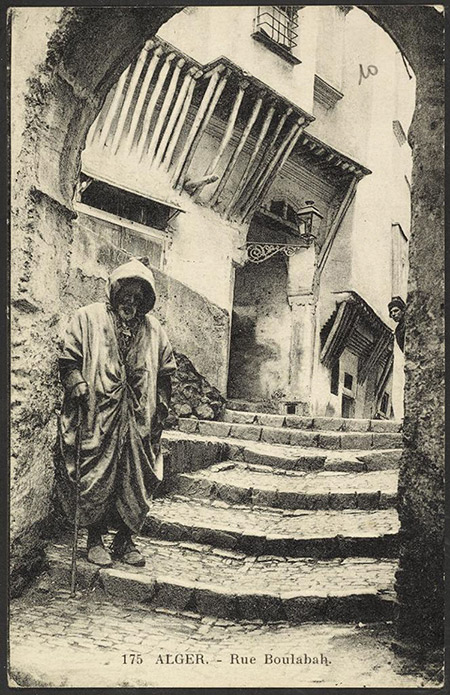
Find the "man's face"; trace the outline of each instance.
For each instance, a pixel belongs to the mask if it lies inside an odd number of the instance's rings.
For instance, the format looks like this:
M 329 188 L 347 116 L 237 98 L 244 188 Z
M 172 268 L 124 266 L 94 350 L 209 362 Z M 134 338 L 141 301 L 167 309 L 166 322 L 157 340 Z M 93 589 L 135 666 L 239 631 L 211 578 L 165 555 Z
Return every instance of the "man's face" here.
M 391 319 L 398 323 L 400 320 L 403 313 L 403 312 L 399 307 L 395 306 L 390 308 L 389 313 Z
M 116 295 L 117 310 L 122 320 L 129 321 L 134 318 L 142 307 L 144 298 L 144 293 L 142 284 L 139 280 L 131 279 L 123 282 Z

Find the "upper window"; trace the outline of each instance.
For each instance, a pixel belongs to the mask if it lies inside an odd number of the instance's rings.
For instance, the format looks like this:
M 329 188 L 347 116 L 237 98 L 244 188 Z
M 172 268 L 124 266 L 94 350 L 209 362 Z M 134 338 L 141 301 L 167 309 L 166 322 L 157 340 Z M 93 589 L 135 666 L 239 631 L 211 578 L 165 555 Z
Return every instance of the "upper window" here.
M 171 207 L 161 203 L 124 190 L 97 180 L 88 181 L 88 185 L 82 189 L 80 202 L 84 204 L 140 224 L 163 231 L 167 229 L 168 223 L 173 211 Z
M 298 7 L 294 6 L 258 6 L 255 20 L 253 38 L 263 43 L 269 48 L 288 60 L 292 63 L 296 64 L 300 62 L 292 53 L 293 49 L 297 46 L 298 11 Z

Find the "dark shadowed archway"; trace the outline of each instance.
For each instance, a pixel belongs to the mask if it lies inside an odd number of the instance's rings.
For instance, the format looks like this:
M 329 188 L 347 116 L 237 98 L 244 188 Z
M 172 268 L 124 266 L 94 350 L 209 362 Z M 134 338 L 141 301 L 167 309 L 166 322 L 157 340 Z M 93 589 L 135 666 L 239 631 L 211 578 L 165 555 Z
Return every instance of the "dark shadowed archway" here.
M 78 174 L 80 157 L 89 128 L 114 82 L 145 40 L 182 8 L 111 7 L 107 8 L 56 8 L 44 29 L 48 35 L 45 58 L 28 63 L 16 85 L 16 115 L 22 124 L 13 153 L 12 191 L 12 261 L 13 351 L 20 347 L 20 354 L 13 355 L 12 382 L 12 456 L 14 463 L 12 507 L 29 500 L 28 517 L 18 515 L 13 521 L 13 566 L 30 557 L 48 506 L 48 488 L 42 481 L 51 475 L 51 444 L 54 434 L 54 409 L 57 398 L 57 380 L 54 371 L 57 315 L 89 294 L 95 272 L 86 259 L 85 272 L 80 274 L 82 252 L 72 230 L 72 197 Z M 383 6 L 359 6 L 393 38 L 410 63 L 417 77 L 416 111 L 408 136 L 413 149 L 412 222 L 410 253 L 409 310 L 406 343 L 406 391 L 403 459 L 400 472 L 401 555 L 397 583 L 400 635 L 426 638 L 430 646 L 442 644 L 443 584 L 443 310 L 443 216 L 444 202 L 443 171 L 443 16 L 431 7 Z M 28 27 L 29 32 L 43 29 Z

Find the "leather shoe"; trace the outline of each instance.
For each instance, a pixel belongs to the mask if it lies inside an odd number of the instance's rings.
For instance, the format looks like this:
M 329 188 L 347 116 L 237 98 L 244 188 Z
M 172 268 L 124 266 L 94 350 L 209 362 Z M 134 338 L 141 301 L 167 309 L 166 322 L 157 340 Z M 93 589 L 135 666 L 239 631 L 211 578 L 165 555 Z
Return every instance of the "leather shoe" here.
M 107 567 L 112 565 L 112 559 L 110 554 L 102 544 L 92 545 L 88 550 L 87 557 L 88 561 L 92 563 L 103 567 Z
M 137 567 L 141 567 L 145 566 L 145 559 L 133 542 L 130 538 L 121 539 L 117 534 L 112 545 L 113 556 L 125 563 Z

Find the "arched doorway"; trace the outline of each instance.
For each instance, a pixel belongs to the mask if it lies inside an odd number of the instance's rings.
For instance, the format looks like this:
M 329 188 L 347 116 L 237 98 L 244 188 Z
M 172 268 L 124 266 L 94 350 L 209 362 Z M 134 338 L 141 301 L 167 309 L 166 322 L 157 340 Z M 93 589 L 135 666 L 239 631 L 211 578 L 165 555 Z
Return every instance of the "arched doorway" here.
M 11 405 L 14 428 L 13 453 L 17 458 L 17 479 L 29 490 L 28 509 L 37 521 L 46 505 L 46 490 L 41 497 L 32 494 L 33 484 L 50 465 L 39 458 L 39 451 L 52 440 L 52 413 L 57 393 L 52 369 L 55 315 L 73 305 L 75 283 L 77 299 L 89 297 L 91 278 L 89 266 L 78 267 L 79 249 L 73 238 L 71 201 L 78 173 L 79 157 L 89 128 L 112 84 L 146 38 L 150 36 L 179 9 L 131 8 L 55 8 L 47 13 L 44 27 L 36 35 L 36 64 L 20 65 L 15 84 L 17 128 L 14 152 L 12 219 L 13 226 L 12 275 L 14 318 L 14 344 L 21 349 L 12 375 L 20 393 Z M 405 449 L 400 476 L 402 546 L 398 590 L 400 605 L 400 626 L 404 634 L 427 635 L 431 644 L 442 642 L 443 449 L 443 265 L 442 112 L 443 108 L 442 17 L 433 7 L 364 6 L 360 7 L 387 31 L 405 54 L 417 75 L 417 107 L 410 135 L 414 146 L 413 211 L 409 313 L 406 345 L 407 371 L 405 427 Z M 19 527 L 27 522 L 26 515 L 16 520 Z M 62 298 L 59 306 L 54 304 L 54 296 Z M 36 426 L 39 431 L 34 450 Z

